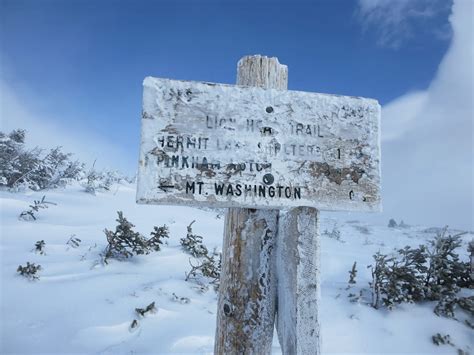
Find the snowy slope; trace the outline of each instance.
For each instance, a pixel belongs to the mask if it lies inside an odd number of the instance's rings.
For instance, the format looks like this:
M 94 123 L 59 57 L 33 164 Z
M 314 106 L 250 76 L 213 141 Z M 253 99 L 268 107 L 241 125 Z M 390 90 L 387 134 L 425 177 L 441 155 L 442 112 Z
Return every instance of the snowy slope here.
M 186 226 L 194 219 L 193 231 L 202 236 L 209 249 L 221 247 L 223 227 L 222 212 L 201 210 L 181 207 L 135 205 L 135 185 L 116 185 L 112 191 L 95 196 L 85 193 L 80 186 L 43 192 L 1 193 L 1 234 L 0 353 L 95 353 L 108 354 L 131 353 L 212 353 L 215 328 L 216 294 L 211 288 L 203 294 L 194 283 L 183 281 L 189 268 L 189 256 L 181 251 L 178 240 L 186 235 Z M 342 237 L 339 241 L 322 235 L 322 289 L 321 318 L 324 353 L 402 353 L 423 354 L 456 353 L 456 349 L 448 345 L 437 347 L 432 342 L 430 337 L 436 333 L 449 334 L 458 348 L 474 351 L 473 331 L 459 322 L 433 314 L 434 304 L 413 305 L 405 304 L 393 311 L 376 310 L 365 304 L 349 302 L 346 289 L 349 269 L 356 260 L 359 270 L 355 290 L 367 286 L 371 272 L 366 268 L 376 251 L 389 252 L 394 248 L 424 243 L 435 235 L 420 227 L 397 229 L 365 225 L 356 221 L 336 221 Z M 122 210 L 126 218 L 136 225 L 136 230 L 148 237 L 154 226 L 166 224 L 170 227 L 170 241 L 162 251 L 143 256 L 137 256 L 124 262 L 112 261 L 106 266 L 99 263 L 100 255 L 106 244 L 103 228 L 115 229 L 116 210 Z M 43 197 L 58 204 L 39 212 L 37 221 L 20 221 L 17 216 L 35 199 Z M 28 261 L 42 264 L 39 281 L 29 281 L 16 273 L 17 266 Z M 139 327 L 131 332 L 130 324 L 136 317 L 134 308 L 145 307 L 154 300 L 158 311 L 139 320 Z M 35 254 L 32 250 L 37 240 L 44 240 L 46 255 Z M 65 243 L 73 235 L 83 240 L 78 248 L 72 248 Z M 332 230 L 336 220 L 323 218 L 321 230 Z M 189 303 L 175 302 L 173 294 L 191 299 Z M 463 237 L 466 244 L 472 238 L 471 234 Z M 275 354 L 280 349 L 275 338 Z

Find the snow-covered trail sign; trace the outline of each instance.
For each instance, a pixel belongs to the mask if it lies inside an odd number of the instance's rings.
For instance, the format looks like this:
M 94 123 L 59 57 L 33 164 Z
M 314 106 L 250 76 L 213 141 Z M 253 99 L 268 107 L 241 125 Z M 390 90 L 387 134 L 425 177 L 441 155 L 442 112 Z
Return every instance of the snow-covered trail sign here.
M 276 209 L 301 206 L 311 206 L 321 210 L 376 211 L 380 206 L 380 107 L 376 100 L 364 98 L 198 82 L 180 81 L 147 77 L 144 82 L 141 147 L 139 166 L 137 202 L 155 204 L 220 207 L 266 208 Z
M 319 209 L 330 210 L 377 211 L 381 208 L 380 184 L 380 107 L 375 100 L 351 97 L 287 91 L 288 69 L 275 58 L 256 55 L 243 57 L 237 64 L 237 86 L 146 78 L 144 84 L 142 132 L 137 193 L 137 203 L 188 205 L 193 206 L 228 207 L 225 218 L 215 344 L 215 354 L 270 354 L 275 324 L 283 355 L 320 355 L 319 301 L 320 297 L 320 254 Z

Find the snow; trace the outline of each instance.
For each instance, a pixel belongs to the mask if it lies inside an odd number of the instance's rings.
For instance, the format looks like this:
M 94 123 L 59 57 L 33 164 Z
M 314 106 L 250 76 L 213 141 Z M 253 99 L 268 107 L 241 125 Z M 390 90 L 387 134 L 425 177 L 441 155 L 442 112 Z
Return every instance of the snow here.
M 139 205 L 135 203 L 135 185 L 116 185 L 109 193 L 86 194 L 80 186 L 40 192 L 31 191 L 15 193 L 1 191 L 0 283 L 0 353 L 97 353 L 106 354 L 141 353 L 213 353 L 217 295 L 211 287 L 202 294 L 196 284 L 184 281 L 185 272 L 189 270 L 188 255 L 182 252 L 178 240 L 186 235 L 186 227 L 194 219 L 193 232 L 203 236 L 208 249 L 221 248 L 223 228 L 222 212 L 181 207 Z M 456 349 L 448 345 L 438 347 L 432 343 L 431 336 L 437 333 L 449 334 L 458 348 L 473 351 L 473 330 L 454 320 L 436 316 L 433 312 L 434 303 L 425 303 L 420 305 L 404 304 L 392 311 L 375 309 L 363 303 L 349 303 L 346 289 L 350 269 L 355 260 L 358 268 L 356 291 L 368 285 L 372 255 L 378 250 L 387 253 L 395 248 L 424 243 L 434 236 L 434 231 L 428 232 L 421 226 L 396 229 L 323 217 L 320 231 L 331 230 L 336 222 L 341 233 L 341 241 L 321 236 L 321 266 L 322 294 L 320 314 L 323 353 L 401 353 L 424 354 L 456 353 Z M 148 237 L 154 226 L 168 224 L 171 238 L 161 251 L 120 262 L 113 260 L 107 265 L 101 265 L 99 255 L 106 245 L 104 228 L 115 229 L 117 210 L 123 211 L 126 218 L 137 226 L 135 230 Z M 19 221 L 18 216 L 34 200 L 43 197 L 58 204 L 37 212 L 37 221 Z M 16 273 L 17 265 L 25 265 L 27 261 L 43 265 L 37 281 L 30 281 Z M 143 308 L 154 301 L 158 311 L 138 319 L 134 308 Z M 36 254 L 33 250 L 37 240 L 45 240 L 45 255 Z M 78 248 L 69 247 L 66 242 L 73 235 L 82 240 Z M 190 298 L 190 303 L 175 301 L 175 296 Z M 140 325 L 131 331 L 130 324 L 136 318 Z M 473 233 L 463 236 L 465 244 L 473 238 Z M 275 334 L 274 353 L 280 352 Z M 466 247 L 459 254 L 467 260 Z

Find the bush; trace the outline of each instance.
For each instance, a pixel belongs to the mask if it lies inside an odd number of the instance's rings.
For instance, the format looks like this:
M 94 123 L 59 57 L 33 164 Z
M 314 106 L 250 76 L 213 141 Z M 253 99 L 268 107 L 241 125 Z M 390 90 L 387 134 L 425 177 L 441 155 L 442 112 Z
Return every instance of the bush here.
M 83 241 L 81 239 L 77 238 L 75 234 L 74 234 L 68 239 L 69 240 L 65 243 L 69 246 L 73 248 L 77 248 L 81 245 L 79 244 Z
M 61 147 L 57 147 L 52 149 L 43 149 L 36 147 L 28 150 L 25 146 L 26 130 L 18 129 L 6 134 L 0 131 L 0 187 L 5 187 L 10 189 L 29 188 L 33 190 L 41 190 L 51 188 L 63 187 L 72 181 L 81 181 L 87 192 L 94 193 L 99 190 L 109 191 L 113 183 L 120 183 L 124 181 L 133 182 L 133 180 L 126 177 L 116 171 L 107 171 L 99 172 L 94 169 L 95 163 L 87 174 L 85 171 L 85 165 L 77 160 L 72 159 L 73 154 L 63 152 Z
M 152 232 L 153 237 L 147 240 L 140 233 L 133 231 L 133 227 L 136 227 L 126 219 L 121 211 L 118 211 L 118 219 L 116 220 L 118 223 L 114 232 L 106 229 L 104 230 L 108 243 L 104 255 L 104 261 L 107 265 L 107 260 L 110 258 L 121 260 L 126 259 L 135 255 L 141 255 L 148 254 L 152 251 L 160 251 L 161 238 L 168 238 L 168 229 L 166 225 L 162 227 L 155 227 L 155 232 Z
M 389 228 L 396 228 L 397 226 L 397 224 L 395 220 L 394 219 L 390 219 L 388 225 Z
M 406 247 L 397 251 L 395 255 L 384 255 L 379 252 L 374 255 L 374 264 L 368 266 L 371 270 L 373 280 L 369 283 L 372 293 L 372 306 L 378 309 L 381 303 L 390 309 L 402 302 L 417 302 L 425 300 L 438 301 L 435 311 L 437 315 L 453 316 L 457 300 L 456 295 L 461 287 L 469 286 L 469 264 L 459 261 L 459 255 L 454 251 L 461 246 L 461 234 L 453 235 L 446 235 L 447 229 L 445 227 L 428 246 L 422 245 L 417 248 Z
M 148 244 L 151 249 L 155 251 L 160 251 L 160 245 L 164 244 L 163 243 L 163 239 L 168 238 L 169 238 L 169 231 L 168 227 L 166 225 L 159 227 L 155 226 L 153 231 L 149 234 L 153 237 L 148 240 Z
M 193 220 L 187 227 L 187 234 L 185 238 L 181 238 L 180 241 L 182 247 L 184 251 L 188 253 L 194 257 L 202 257 L 208 255 L 208 250 L 202 241 L 204 237 L 194 234 L 192 229 L 192 225 L 195 221 Z
M 107 259 L 112 258 L 119 259 L 119 260 L 128 258 L 134 255 L 140 255 L 144 254 L 148 251 L 145 238 L 133 230 L 134 225 L 127 220 L 123 215 L 124 212 L 118 211 L 118 219 L 116 220 L 118 223 L 114 232 L 105 229 L 104 232 L 107 238 L 108 244 L 106 248 L 104 261 L 107 263 Z
M 37 280 L 40 278 L 37 274 L 38 271 L 42 269 L 41 265 L 37 265 L 34 263 L 27 262 L 26 266 L 21 265 L 17 268 L 17 272 L 21 275 L 29 279 L 30 280 Z
M 151 302 L 147 307 L 143 308 L 135 308 L 135 312 L 138 313 L 136 314 L 142 317 L 145 317 L 147 313 L 155 313 L 157 310 L 155 306 L 155 302 Z
M 326 229 L 325 231 L 324 229 L 323 235 L 341 242 L 344 243 L 343 239 L 342 241 L 341 238 L 341 233 L 336 224 L 335 224 L 332 230 L 330 231 Z
M 40 240 L 35 243 L 35 252 L 41 254 L 39 255 L 43 255 L 45 254 L 44 250 L 45 244 L 44 240 Z
M 217 289 L 219 283 L 221 266 L 221 255 L 215 251 L 211 254 L 207 254 L 195 259 L 196 264 L 193 264 L 190 259 L 191 270 L 186 275 L 185 281 L 189 281 L 190 279 L 194 279 L 198 281 L 202 277 L 209 279 L 211 284 Z
M 22 211 L 20 215 L 19 214 L 19 219 L 27 221 L 35 220 L 37 219 L 35 213 L 39 212 L 40 209 L 46 209 L 51 205 L 56 205 L 55 203 L 51 202 L 45 201 L 45 196 L 43 196 L 41 200 L 34 200 L 34 201 L 33 205 L 29 205 L 30 209 L 28 210 Z
M 354 263 L 350 271 L 349 272 L 349 279 L 348 283 L 351 284 L 349 285 L 356 284 L 357 268 L 357 262 L 354 262 Z
M 208 280 L 210 284 L 214 285 L 214 288 L 217 290 L 219 283 L 221 267 L 221 254 L 214 250 L 211 254 L 202 241 L 203 237 L 193 233 L 192 226 L 195 221 L 193 220 L 187 227 L 187 233 L 186 237 L 180 240 L 183 250 L 195 258 L 193 261 L 189 260 L 192 269 L 186 274 L 185 281 L 193 280 L 202 285 L 202 279 Z
M 468 264 L 459 260 L 459 255 L 454 251 L 461 246 L 461 236 L 466 233 L 460 233 L 453 236 L 447 234 L 447 228 L 444 228 L 429 244 L 428 254 L 429 264 L 426 276 L 425 286 L 428 300 L 439 300 L 445 297 L 455 295 L 463 285 L 469 285 Z
M 76 161 L 71 160 L 72 153 L 63 153 L 60 146 L 49 150 L 48 154 L 43 154 L 43 150 L 37 147 L 27 151 L 25 147 L 26 130 L 16 129 L 8 135 L 0 131 L 0 186 L 3 186 L 14 189 L 24 186 L 34 190 L 39 190 L 64 186 L 68 180 L 80 178 L 84 165 Z

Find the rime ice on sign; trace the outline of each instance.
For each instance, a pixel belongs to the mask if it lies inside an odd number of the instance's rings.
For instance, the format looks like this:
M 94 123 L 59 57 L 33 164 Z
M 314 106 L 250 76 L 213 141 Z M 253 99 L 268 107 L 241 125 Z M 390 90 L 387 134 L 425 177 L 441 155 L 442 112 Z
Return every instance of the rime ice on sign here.
M 144 82 L 141 147 L 138 180 L 137 203 L 222 207 L 281 208 L 296 206 L 310 206 L 323 210 L 342 210 L 375 211 L 380 210 L 380 107 L 377 101 L 370 99 L 293 91 L 172 80 L 147 77 Z

